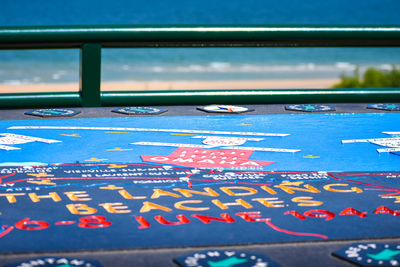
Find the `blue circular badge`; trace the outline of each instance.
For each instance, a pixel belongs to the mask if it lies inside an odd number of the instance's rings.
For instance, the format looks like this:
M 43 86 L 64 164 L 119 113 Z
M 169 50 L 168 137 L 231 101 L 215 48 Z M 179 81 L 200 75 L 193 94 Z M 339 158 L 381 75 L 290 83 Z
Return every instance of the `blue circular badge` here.
M 378 243 L 370 242 L 368 243 L 358 243 L 352 244 L 334 252 L 333 255 L 353 263 L 360 266 L 400 266 L 400 244 L 386 243 Z
M 5 267 L 62 267 L 60 266 L 67 267 L 102 267 L 102 266 L 99 262 L 91 260 L 87 260 L 78 258 L 53 257 L 50 256 L 48 257 L 43 257 L 32 259 L 30 259 L 15 263 L 6 264 Z
M 75 110 L 71 109 L 54 108 L 50 109 L 34 109 L 24 113 L 27 115 L 37 116 L 44 117 L 68 117 L 73 116 L 80 113 L 80 111 Z
M 207 106 L 201 107 L 197 107 L 197 109 L 202 111 L 214 113 L 242 113 L 252 111 L 254 111 L 254 109 L 249 108 L 240 106 L 224 105 L 209 105 Z
M 335 107 L 326 105 L 312 104 L 296 104 L 292 105 L 286 105 L 285 108 L 287 110 L 299 111 L 306 112 L 320 112 L 331 111 L 335 111 Z
M 225 250 L 206 250 L 204 251 L 196 252 L 185 256 L 179 257 L 174 259 L 175 262 L 182 267 L 205 267 L 226 266 L 245 267 L 262 266 L 275 267 L 279 267 L 279 265 L 271 260 L 266 256 L 250 252 L 237 251 Z
M 390 103 L 377 103 L 375 104 L 368 104 L 367 108 L 370 109 L 384 110 L 389 111 L 400 111 L 400 104 Z
M 166 109 L 157 108 L 151 107 L 121 107 L 123 108 L 119 108 L 112 110 L 112 112 L 124 114 L 129 115 L 154 115 L 161 114 L 167 111 Z

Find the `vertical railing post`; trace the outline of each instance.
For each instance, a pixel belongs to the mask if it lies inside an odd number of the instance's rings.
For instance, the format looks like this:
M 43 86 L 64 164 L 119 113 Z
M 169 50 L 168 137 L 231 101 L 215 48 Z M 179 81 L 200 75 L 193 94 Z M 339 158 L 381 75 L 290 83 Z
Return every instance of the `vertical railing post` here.
M 80 64 L 80 95 L 83 107 L 97 107 L 101 106 L 100 90 L 101 76 L 101 44 L 91 43 L 86 44 L 81 47 Z

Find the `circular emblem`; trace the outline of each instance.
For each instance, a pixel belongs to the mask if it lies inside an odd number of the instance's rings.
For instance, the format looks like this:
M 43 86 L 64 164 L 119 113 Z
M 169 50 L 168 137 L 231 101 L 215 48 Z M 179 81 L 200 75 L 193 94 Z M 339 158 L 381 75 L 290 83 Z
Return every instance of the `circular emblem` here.
M 56 108 L 52 109 L 34 109 L 24 113 L 27 115 L 37 116 L 44 117 L 68 117 L 73 116 L 80 113 L 81 112 L 76 110 L 70 109 L 65 109 Z
M 122 107 L 124 108 L 119 108 L 112 110 L 112 112 L 124 114 L 129 115 L 154 115 L 161 114 L 167 111 L 166 109 L 157 108 L 151 107 Z
M 225 250 L 204 250 L 206 251 L 196 252 L 192 254 L 177 258 L 174 259 L 175 262 L 182 267 L 207 267 L 224 266 L 247 267 L 254 267 L 263 266 L 274 267 L 278 267 L 279 265 L 268 258 L 262 255 L 254 253 L 244 252 Z
M 384 110 L 391 111 L 400 111 L 400 104 L 388 103 L 378 103 L 376 104 L 368 104 L 367 108 L 370 109 Z
M 6 264 L 5 267 L 62 267 L 60 266 L 67 267 L 76 267 L 80 266 L 85 267 L 100 267 L 102 266 L 99 262 L 91 260 L 87 260 L 75 258 L 55 257 L 43 257 L 39 258 L 31 259 L 15 263 Z
M 242 113 L 252 111 L 254 111 L 254 109 L 251 109 L 246 107 L 227 105 L 208 105 L 210 106 L 199 107 L 196 109 L 201 110 L 206 112 L 221 113 Z
M 348 261 L 356 264 L 360 266 L 400 266 L 400 244 L 376 243 L 370 243 L 357 243 L 350 245 L 335 252 L 332 254 L 334 255 Z
M 285 108 L 287 110 L 299 111 L 308 112 L 318 112 L 331 111 L 335 111 L 335 107 L 326 105 L 310 104 L 296 104 L 292 105 L 286 105 Z

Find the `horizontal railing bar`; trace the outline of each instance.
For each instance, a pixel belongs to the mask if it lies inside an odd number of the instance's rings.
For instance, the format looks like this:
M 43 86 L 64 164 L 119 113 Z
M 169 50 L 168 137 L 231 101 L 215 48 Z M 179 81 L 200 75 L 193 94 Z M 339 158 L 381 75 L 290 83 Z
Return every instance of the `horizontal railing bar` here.
M 360 90 L 348 89 L 288 89 L 266 90 L 222 90 L 200 91 L 154 91 L 150 92 L 146 91 L 128 92 L 101 92 L 101 98 L 102 106 L 129 105 L 142 105 L 146 104 L 157 105 L 194 104 L 231 103 L 229 104 L 268 104 L 291 103 L 332 103 L 361 102 L 400 102 L 400 89 L 392 88 L 388 89 L 364 89 Z M 23 94 L 16 93 L 12 94 L 0 94 L 0 108 L 52 107 L 60 107 L 65 106 L 76 107 L 81 106 L 81 99 L 78 93 L 27 93 Z
M 23 27 L 0 27 L 0 48 L 50 48 L 54 47 L 77 48 L 86 43 L 98 43 L 105 47 L 158 47 L 223 46 L 400 46 L 400 25 L 390 26 L 203 26 L 196 25 L 192 26 L 59 26 Z
M 77 107 L 82 105 L 80 96 L 78 92 L 72 93 L 55 92 L 53 93 L 16 93 L 0 94 L 0 108 L 16 108 L 39 107 L 66 107 L 68 106 L 73 107 Z
M 400 40 L 363 40 L 359 41 L 337 40 L 326 40 L 306 40 L 284 41 L 241 41 L 232 40 L 228 42 L 209 42 L 205 41 L 197 42 L 135 42 L 92 42 L 93 43 L 100 43 L 103 48 L 214 48 L 227 48 L 250 47 L 400 47 Z M 15 50 L 38 49 L 79 49 L 85 44 L 91 42 L 73 43 L 31 43 L 26 42 L 22 43 L 0 43 L 0 50 Z
M 384 89 L 362 89 L 358 90 L 352 89 L 288 89 L 266 90 L 222 90 L 200 91 L 154 91 L 118 92 L 106 91 L 101 93 L 101 101 L 103 106 L 126 105 L 145 105 L 143 104 L 162 105 L 191 104 L 213 104 L 217 103 L 244 104 L 269 104 L 292 103 L 332 103 L 361 102 L 400 102 L 400 89 L 396 88 Z

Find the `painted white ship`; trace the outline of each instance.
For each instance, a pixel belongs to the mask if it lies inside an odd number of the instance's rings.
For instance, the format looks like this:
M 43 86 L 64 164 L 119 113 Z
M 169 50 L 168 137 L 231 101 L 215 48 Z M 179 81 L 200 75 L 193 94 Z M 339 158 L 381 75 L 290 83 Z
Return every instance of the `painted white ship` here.
M 381 133 L 387 134 L 392 136 L 393 137 L 383 138 L 362 139 L 342 140 L 343 145 L 344 144 L 349 143 L 362 143 L 366 142 L 384 147 L 385 148 L 381 148 L 377 149 L 377 152 L 381 153 L 388 152 L 400 152 L 400 132 L 383 132 Z

